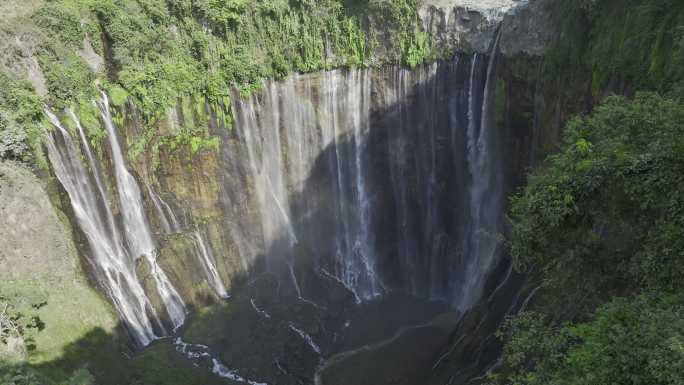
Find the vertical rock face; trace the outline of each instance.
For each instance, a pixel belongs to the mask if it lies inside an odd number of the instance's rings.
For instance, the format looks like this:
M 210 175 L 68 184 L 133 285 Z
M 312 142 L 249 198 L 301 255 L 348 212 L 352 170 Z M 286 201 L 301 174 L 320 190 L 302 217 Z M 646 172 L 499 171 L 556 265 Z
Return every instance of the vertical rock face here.
M 227 176 L 237 201 L 250 200 L 260 219 L 256 229 L 239 231 L 261 235 L 252 241 L 238 233 L 238 243 L 248 239 L 250 255 L 240 255 L 250 265 L 255 255 L 266 254 L 266 268 L 291 270 L 305 261 L 324 273 L 335 276 L 362 300 L 377 297 L 393 290 L 407 291 L 420 297 L 444 300 L 463 308 L 468 308 L 479 295 L 483 278 L 495 259 L 504 190 L 501 151 L 497 143 L 500 135 L 488 117 L 495 88 L 493 77 L 495 62 L 484 56 L 459 56 L 453 61 L 433 64 L 411 71 L 397 67 L 375 70 L 332 71 L 316 75 L 294 76 L 283 82 L 265 82 L 263 91 L 244 101 L 238 101 L 232 106 L 236 116 L 235 148 L 223 147 L 224 157 L 234 163 L 236 154 L 245 154 L 247 177 L 237 189 L 240 179 Z M 299 291 L 296 273 L 289 276 Z
M 550 20 L 550 15 L 552 0 L 429 0 L 422 3 L 419 13 L 423 26 L 434 46 L 444 50 L 460 50 L 488 53 L 490 46 L 500 28 L 503 32 L 500 50 L 503 55 L 510 56 L 522 54 L 538 56 L 543 55 L 552 38 L 555 29 Z
M 234 93 L 231 104 L 208 105 L 201 99 L 181 100 L 156 127 L 161 134 L 178 132 L 182 127 L 201 127 L 221 141 L 217 149 L 161 148 L 158 156 L 144 155 L 129 163 L 123 156 L 132 138 L 148 130 L 130 105 L 111 111 L 106 95 L 98 102 L 108 139 L 101 144 L 105 151 L 94 155 L 75 114 L 62 117 L 74 122 L 79 132 L 66 130 L 56 116 L 50 117 L 58 130 L 51 134 L 48 147 L 53 168 L 69 198 L 83 239 L 87 241 L 87 260 L 140 346 L 180 327 L 187 308 L 200 307 L 229 296 L 233 287 L 257 272 L 275 273 L 300 298 L 307 297 L 307 274 L 335 278 L 354 294 L 357 301 L 370 300 L 398 290 L 426 299 L 443 301 L 460 310 L 470 309 L 481 298 L 487 276 L 499 259 L 505 197 L 533 156 L 529 147 L 539 119 L 539 89 L 530 73 L 512 68 L 537 61 L 526 57 L 521 60 L 497 56 L 497 52 L 539 54 L 545 46 L 544 36 L 535 33 L 537 26 L 520 15 L 542 12 L 545 0 L 524 2 L 494 1 L 485 3 L 434 1 L 425 3 L 420 14 L 433 46 L 490 53 L 459 54 L 450 59 L 409 70 L 398 66 L 369 69 L 336 70 L 306 75 L 293 75 L 282 81 L 265 80 L 262 90 L 245 99 Z M 515 38 L 525 35 L 531 41 L 516 47 Z
M 486 277 L 498 259 L 501 218 L 511 179 L 504 163 L 512 135 L 500 123 L 497 96 L 497 56 L 457 55 L 453 60 L 426 65 L 413 70 L 396 67 L 331 71 L 312 75 L 294 75 L 281 82 L 265 81 L 263 89 L 247 99 L 233 98 L 234 128 L 226 130 L 215 117 L 217 112 L 205 107 L 210 132 L 223 139 L 218 151 L 206 150 L 194 156 L 162 155 L 156 172 L 144 162 L 130 165 L 139 177 L 133 177 L 120 152 L 116 127 L 104 96 L 100 104 L 107 132 L 113 170 L 104 170 L 84 139 L 77 143 L 54 116 L 52 121 L 59 129 L 49 137 L 50 160 L 71 201 L 78 223 L 90 245 L 88 252 L 97 276 L 141 346 L 182 324 L 185 303 L 202 306 L 211 298 L 227 297 L 236 281 L 257 271 L 277 274 L 302 299 L 307 290 L 299 282 L 312 272 L 333 277 L 354 293 L 357 300 L 373 299 L 398 290 L 423 298 L 445 301 L 462 310 L 470 308 L 480 297 Z M 131 118 L 120 134 L 137 127 Z M 99 181 L 101 171 L 111 183 Z M 86 167 L 80 154 L 90 163 Z

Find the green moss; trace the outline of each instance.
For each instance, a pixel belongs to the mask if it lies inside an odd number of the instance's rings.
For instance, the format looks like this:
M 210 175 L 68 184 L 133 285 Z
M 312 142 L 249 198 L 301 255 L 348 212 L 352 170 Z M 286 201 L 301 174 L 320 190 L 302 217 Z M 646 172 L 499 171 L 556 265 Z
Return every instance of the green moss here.
M 418 32 L 414 34 L 405 36 L 401 39 L 402 61 L 412 69 L 428 60 L 431 56 L 432 52 L 428 42 L 428 35 L 424 32 Z

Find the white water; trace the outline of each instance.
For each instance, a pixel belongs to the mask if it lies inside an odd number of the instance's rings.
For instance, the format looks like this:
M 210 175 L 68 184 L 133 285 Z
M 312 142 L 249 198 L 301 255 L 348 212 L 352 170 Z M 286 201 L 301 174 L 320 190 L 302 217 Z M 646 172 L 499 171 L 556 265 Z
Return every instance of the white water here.
M 201 344 L 192 344 L 184 342 L 181 338 L 175 338 L 174 343 L 176 351 L 182 354 L 187 358 L 194 361 L 205 360 L 210 360 L 213 373 L 220 377 L 234 381 L 251 385 L 268 385 L 268 384 L 255 381 L 240 376 L 238 370 L 231 369 L 226 366 L 218 359 L 214 357 L 209 347 Z
M 247 379 L 239 375 L 238 371 L 229 368 L 222 364 L 218 359 L 215 358 L 212 360 L 213 364 L 212 372 L 217 375 L 223 378 L 230 379 L 230 380 L 245 383 L 251 385 L 269 385 L 266 383 L 262 383 Z
M 331 139 L 334 150 L 334 164 L 337 204 L 335 216 L 338 228 L 336 232 L 335 258 L 332 272 L 349 288 L 353 288 L 356 297 L 368 300 L 383 294 L 383 285 L 376 271 L 375 251 L 372 242 L 370 223 L 370 205 L 366 187 L 365 163 L 362 157 L 364 153 L 365 139 L 369 129 L 371 84 L 369 71 L 357 69 L 346 72 L 340 71 L 327 71 L 320 90 L 321 96 L 319 103 L 322 130 L 326 139 Z
M 494 264 L 498 242 L 498 223 L 503 200 L 502 172 L 496 149 L 491 146 L 498 133 L 493 132 L 489 105 L 493 99 L 495 55 L 485 64 L 482 54 L 423 66 L 411 71 L 396 66 L 373 72 L 361 69 L 329 71 L 315 75 L 294 75 L 281 82 L 265 81 L 263 91 L 252 95 L 248 100 L 233 99 L 239 145 L 247 156 L 252 182 L 242 188 L 256 201 L 261 245 L 252 254 L 265 254 L 268 261 L 279 261 L 301 299 L 304 288 L 299 285 L 294 253 L 309 248 L 316 256 L 315 269 L 328 272 L 353 292 L 357 300 L 371 300 L 394 288 L 406 290 L 418 296 L 447 301 L 462 309 L 470 306 L 479 298 L 485 276 Z
M 207 282 L 221 298 L 228 298 L 230 297 L 222 280 L 216 266 L 216 261 L 210 247 L 206 242 L 199 230 L 195 230 L 193 234 L 196 246 L 199 252 L 199 258 L 206 276 Z
M 46 135 L 47 139 L 48 155 L 54 171 L 69 196 L 73 210 L 80 228 L 86 236 L 90 249 L 88 260 L 93 267 L 101 284 L 126 324 L 135 343 L 144 347 L 157 337 L 153 327 L 161 324 L 142 287 L 136 273 L 134 260 L 125 248 L 114 220 L 109 202 L 97 172 L 95 172 L 97 191 L 93 190 L 89 174 L 82 163 L 78 146 L 72 141 L 71 136 L 63 127 L 55 115 L 46 109 L 46 114 L 58 131 Z M 98 169 L 84 135 L 82 135 L 92 171 Z
M 253 298 L 251 298 L 250 301 L 250 303 L 252 307 L 258 315 L 262 316 L 264 318 L 269 319 L 272 317 L 264 310 L 259 308 L 256 304 Z
M 405 172 L 407 166 L 401 160 L 405 159 L 411 151 L 411 144 L 407 139 L 406 133 L 408 129 L 403 123 L 408 120 L 408 110 L 404 108 L 403 101 L 407 100 L 413 85 L 411 81 L 411 72 L 404 68 L 399 68 L 394 73 L 393 82 L 388 93 L 386 104 L 397 106 L 399 127 L 394 135 L 395 139 L 390 142 L 388 154 L 390 167 L 390 175 L 398 220 L 397 226 L 399 234 L 398 243 L 399 262 L 402 266 L 402 270 L 408 272 L 406 279 L 408 291 L 414 293 L 418 290 L 418 277 L 410 272 L 415 271 L 415 256 L 419 254 L 415 235 L 412 230 L 413 224 L 409 206 L 410 194 Z
M 320 85 L 310 82 L 310 77 L 293 76 L 284 82 L 265 81 L 262 93 L 245 100 L 234 100 L 238 132 L 245 146 L 253 179 L 253 187 L 261 218 L 262 250 L 272 258 L 280 258 L 290 271 L 290 278 L 301 299 L 302 295 L 294 270 L 293 247 L 299 243 L 293 222 L 291 195 L 301 190 L 320 155 L 328 146 L 335 146 L 338 155 L 332 160 L 336 185 L 333 190 L 338 197 L 335 216 L 337 220 L 334 274 L 354 290 L 356 295 L 368 299 L 382 294 L 382 285 L 375 271 L 375 259 L 370 230 L 371 210 L 365 182 L 364 138 L 369 128 L 370 100 L 370 76 L 367 70 L 325 71 L 325 80 Z M 354 142 L 354 150 L 337 149 L 337 141 L 350 139 Z
M 148 193 L 152 201 L 158 216 L 163 231 L 167 234 L 172 234 L 182 232 L 182 227 L 171 207 L 153 190 L 153 189 L 148 182 L 146 185 Z
M 473 89 L 478 56 L 474 57 L 470 80 L 468 124 L 468 166 L 472 180 L 469 186 L 470 214 L 471 222 L 469 230 L 470 234 L 468 241 L 469 262 L 466 266 L 465 276 L 467 281 L 457 299 L 459 308 L 466 309 L 473 305 L 479 298 L 484 284 L 485 273 L 491 269 L 500 242 L 498 238 L 498 218 L 502 210 L 501 195 L 503 188 L 502 174 L 500 170 L 501 166 L 494 161 L 492 155 L 493 126 L 491 122 L 490 104 L 491 100 L 490 95 L 492 88 L 496 86 L 493 82 L 493 74 L 501 33 L 501 28 L 496 37 L 487 67 L 484 89 L 484 94 L 480 106 L 474 96 Z M 474 108 L 481 108 L 481 114 L 478 122 L 474 112 Z
M 144 256 L 150 268 L 150 273 L 156 284 L 157 290 L 164 304 L 174 330 L 180 327 L 184 322 L 186 313 L 185 304 L 165 273 L 157 263 L 157 254 L 155 244 L 147 222 L 141 195 L 137 182 L 128 170 L 119 144 L 114 124 L 112 119 L 107 95 L 102 91 L 102 100 L 96 104 L 100 109 L 102 118 L 109 137 L 120 203 L 120 207 L 122 214 L 122 221 L 129 249 L 135 259 Z
M 309 334 L 290 323 L 289 328 L 301 337 L 313 351 L 319 355 L 321 355 L 321 350 L 319 346 L 315 343 L 313 339 Z
M 370 206 L 365 177 L 366 167 L 361 155 L 367 152 L 364 150 L 365 144 L 365 137 L 368 133 L 370 116 L 370 74 L 366 71 L 358 70 L 351 72 L 351 84 L 359 84 L 360 87 L 349 87 L 343 104 L 350 105 L 357 103 L 361 106 L 360 113 L 351 114 L 349 122 L 352 126 L 355 147 L 354 152 L 355 196 L 354 203 L 357 219 L 355 226 L 359 231 L 353 233 L 353 243 L 352 251 L 354 259 L 347 255 L 345 260 L 350 261 L 344 274 L 350 275 L 347 279 L 351 282 L 358 279 L 358 265 L 362 266 L 362 270 L 367 276 L 368 282 L 366 292 L 361 294 L 368 298 L 376 297 L 382 294 L 382 289 L 375 270 L 370 227 Z M 358 261 L 353 260 L 358 257 Z
M 205 345 L 199 344 L 192 344 L 184 342 L 179 336 L 174 341 L 175 350 L 190 359 L 212 358 L 209 347 Z

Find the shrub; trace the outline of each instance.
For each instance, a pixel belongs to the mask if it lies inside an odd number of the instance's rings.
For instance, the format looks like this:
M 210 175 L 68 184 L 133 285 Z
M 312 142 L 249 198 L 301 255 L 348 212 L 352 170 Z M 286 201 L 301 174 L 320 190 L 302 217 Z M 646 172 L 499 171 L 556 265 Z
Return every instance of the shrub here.
M 684 103 L 652 94 L 640 94 L 633 100 L 617 97 L 609 98 L 589 116 L 572 120 L 566 128 L 564 149 L 560 154 L 553 156 L 537 171 L 530 176 L 528 186 L 512 200 L 512 218 L 514 223 L 510 239 L 511 251 L 518 268 L 539 273 L 548 283 L 559 306 L 567 308 L 563 303 L 582 304 L 569 298 L 585 299 L 585 303 L 604 300 L 613 293 L 651 288 L 661 290 L 682 290 L 684 285 L 680 278 L 684 272 L 684 150 Z
M 684 307 L 681 297 L 664 294 L 650 293 L 631 298 L 618 298 L 599 308 L 590 321 L 573 325 L 569 324 L 561 327 L 550 326 L 547 318 L 537 313 L 525 313 L 507 323 L 504 334 L 507 339 L 503 372 L 490 377 L 490 383 L 500 383 L 502 379 L 516 385 L 540 385 L 544 384 L 565 385 L 679 385 L 683 384 L 684 362 Z
M 29 147 L 27 143 L 28 139 L 26 132 L 18 127 L 16 124 L 10 123 L 0 113 L 0 159 L 26 160 L 29 156 Z

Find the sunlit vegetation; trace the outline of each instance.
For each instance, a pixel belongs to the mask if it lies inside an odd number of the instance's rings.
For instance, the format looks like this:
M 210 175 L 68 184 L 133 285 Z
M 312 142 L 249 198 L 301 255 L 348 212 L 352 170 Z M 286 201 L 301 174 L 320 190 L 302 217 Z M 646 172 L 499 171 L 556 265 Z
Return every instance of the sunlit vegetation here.
M 492 377 L 492 383 L 535 384 L 679 384 L 684 363 L 684 327 L 682 323 L 684 242 L 684 105 L 680 99 L 669 99 L 653 94 L 638 94 L 632 101 L 621 97 L 610 97 L 590 115 L 572 120 L 566 128 L 563 151 L 549 158 L 542 167 L 531 175 L 528 186 L 512 200 L 513 227 L 510 243 L 515 265 L 542 285 L 536 309 L 512 319 L 501 335 L 506 341 L 503 371 Z
M 216 139 L 208 137 L 207 131 L 188 126 L 174 138 L 159 138 L 155 125 L 179 99 L 190 96 L 206 101 L 212 109 L 223 109 L 234 88 L 244 96 L 259 89 L 263 78 L 281 78 L 293 72 L 307 72 L 350 66 L 362 67 L 400 62 L 413 67 L 435 56 L 428 45 L 426 36 L 418 27 L 416 0 L 345 0 L 302 1 L 266 0 L 255 1 L 237 0 L 103 0 L 53 0 L 42 3 L 28 16 L 14 20 L 14 24 L 30 25 L 39 48 L 37 54 L 48 92 L 42 101 L 57 111 L 69 106 L 81 115 L 79 106 L 86 106 L 97 97 L 97 87 L 104 88 L 111 93 L 114 104 L 122 107 L 130 102 L 142 116 L 147 131 L 135 140 L 133 156 L 152 146 L 183 143 L 196 149 L 216 147 Z M 22 158 L 36 152 L 34 134 L 7 132 L 5 142 L 34 143 Z M 15 157 L 20 148 L 11 149 L 0 153 L 3 158 Z M 40 120 L 41 103 L 32 106 L 35 117 Z M 91 51 L 103 58 L 105 63 L 93 63 Z M 381 44 L 385 48 L 382 55 L 373 54 Z M 87 131 L 98 129 L 92 124 L 84 124 Z M 89 133 L 95 147 L 98 135 Z M 7 24 L 8 29 L 19 27 Z

